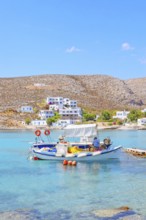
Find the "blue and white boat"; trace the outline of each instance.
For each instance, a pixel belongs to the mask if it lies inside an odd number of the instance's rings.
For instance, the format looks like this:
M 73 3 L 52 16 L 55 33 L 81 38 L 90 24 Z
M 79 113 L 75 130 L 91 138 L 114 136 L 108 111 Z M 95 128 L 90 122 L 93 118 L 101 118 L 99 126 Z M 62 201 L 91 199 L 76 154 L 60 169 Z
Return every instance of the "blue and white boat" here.
M 89 148 L 92 144 L 94 137 L 98 136 L 98 132 L 97 125 L 95 124 L 82 124 L 80 125 L 69 125 L 62 129 L 61 141 L 65 142 L 69 140 L 71 146 L 77 146 L 80 148 L 84 149 Z M 40 149 L 46 147 L 52 148 L 56 146 L 57 142 L 52 142 L 51 138 L 50 137 L 50 132 L 49 130 L 45 130 L 44 133 L 45 134 L 47 138 L 47 142 L 42 139 L 41 133 L 40 129 L 35 131 L 36 137 L 35 141 L 32 146 L 34 148 L 38 148 Z M 101 143 L 102 144 L 104 143 L 107 147 L 111 145 L 111 142 L 109 138 L 105 138 Z M 60 140 L 60 136 L 58 139 L 58 143 Z
M 111 146 L 107 149 L 105 149 L 97 151 L 92 152 L 88 151 L 81 151 L 72 153 L 68 153 L 67 150 L 67 146 L 64 145 L 66 144 L 60 145 L 59 143 L 59 145 L 54 148 L 56 149 L 51 149 L 51 150 L 46 148 L 44 149 L 33 149 L 32 154 L 34 159 L 35 158 L 43 160 L 55 160 L 62 161 L 66 159 L 68 160 L 81 161 L 97 161 L 109 158 L 117 158 L 117 153 L 122 147 L 123 146 L 111 147 Z
M 69 141 L 65 141 L 65 139 L 57 143 L 48 142 L 46 143 L 42 141 L 41 140 L 33 144 L 31 151 L 32 153 L 33 158 L 36 158 L 44 160 L 61 160 L 68 159 L 78 161 L 93 161 L 106 158 L 111 158 L 115 157 L 117 152 L 123 147 L 121 146 L 114 147 L 111 142 L 109 138 L 104 139 L 104 140 L 105 141 L 101 142 L 101 146 L 98 151 L 94 151 L 93 147 L 91 149 L 93 138 L 98 135 L 97 134 L 97 128 L 96 124 L 88 124 L 82 125 L 84 124 L 80 125 L 71 125 L 64 128 L 64 138 L 72 137 L 79 138 L 79 141 L 75 142 Z M 50 132 L 46 131 L 45 133 L 47 134 Z M 39 131 L 38 134 L 40 134 Z

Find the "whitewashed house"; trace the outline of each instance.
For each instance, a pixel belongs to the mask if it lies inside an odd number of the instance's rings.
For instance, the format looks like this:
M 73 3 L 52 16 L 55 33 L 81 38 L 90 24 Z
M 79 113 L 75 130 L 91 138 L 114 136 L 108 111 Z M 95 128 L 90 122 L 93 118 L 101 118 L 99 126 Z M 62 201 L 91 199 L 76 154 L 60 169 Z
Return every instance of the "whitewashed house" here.
M 47 104 L 51 105 L 54 104 L 58 105 L 63 106 L 63 97 L 47 97 L 47 101 L 46 99 Z
M 39 116 L 41 119 L 42 120 L 46 120 L 46 119 L 54 116 L 54 111 L 50 110 L 40 110 L 39 115 Z
M 70 100 L 69 98 L 57 97 L 47 97 L 47 101 L 46 99 L 47 104 L 49 104 L 50 108 L 51 109 L 55 108 L 55 110 L 61 109 L 62 108 L 66 106 L 66 107 L 75 108 L 77 107 L 77 101 L 75 100 Z
M 142 125 L 146 125 L 146 118 L 141 118 L 137 120 L 137 123 L 140 127 Z
M 77 101 L 75 100 L 70 100 L 69 98 L 57 97 L 48 97 L 47 100 L 46 100 L 49 105 L 49 110 L 52 111 L 58 111 L 61 117 L 61 119 L 66 120 L 80 120 L 81 122 L 82 117 L 82 113 L 81 108 L 77 107 Z M 46 118 L 42 112 L 40 115 L 40 117 L 44 119 L 45 118 Z M 65 121 L 64 123 L 66 123 Z
M 59 113 L 63 120 L 64 119 L 77 119 L 82 118 L 82 113 L 81 108 L 77 107 L 79 108 L 71 108 L 63 109 L 59 109 Z
M 63 97 L 47 97 L 46 101 L 47 103 L 48 105 L 49 103 L 49 109 L 52 110 L 57 111 L 61 108 L 63 108 Z
M 59 120 L 55 123 L 53 123 L 53 126 L 58 126 L 56 127 L 60 126 L 58 127 L 64 127 L 71 124 L 74 124 L 74 121 L 69 119 L 64 120 L 62 119 Z
M 127 119 L 127 117 L 130 112 L 128 111 L 117 111 L 116 114 L 117 115 L 112 117 L 115 118 L 117 118 L 122 120 Z
M 64 119 L 61 119 L 59 120 L 55 123 L 51 124 L 55 127 L 64 127 L 68 125 L 75 124 L 78 122 L 80 122 L 80 120 Z
M 44 87 L 46 85 L 43 83 L 35 83 L 34 86 L 39 87 Z
M 21 106 L 20 111 L 24 113 L 33 113 L 33 107 L 31 106 Z
M 76 108 L 77 106 L 77 101 L 75 100 L 71 100 L 68 98 L 64 98 L 63 101 L 63 105 L 66 106 L 70 107 L 71 108 Z
M 44 126 L 46 126 L 47 125 L 46 120 L 32 120 L 30 124 L 33 126 L 39 127 Z
M 51 104 L 50 106 L 49 104 L 49 110 L 56 111 L 60 110 L 58 109 L 61 108 L 63 107 L 61 106 L 59 106 L 55 104 Z

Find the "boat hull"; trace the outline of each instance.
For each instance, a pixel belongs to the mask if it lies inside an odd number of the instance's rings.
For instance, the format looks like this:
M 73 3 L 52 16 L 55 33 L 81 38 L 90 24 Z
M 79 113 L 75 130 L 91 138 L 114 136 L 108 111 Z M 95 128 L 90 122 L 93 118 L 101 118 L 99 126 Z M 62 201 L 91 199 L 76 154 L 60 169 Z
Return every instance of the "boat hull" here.
M 33 149 L 33 157 L 35 157 L 42 160 L 47 160 L 62 161 L 66 159 L 66 160 L 83 161 L 99 161 L 104 159 L 117 158 L 117 152 L 123 147 L 121 146 L 117 146 L 117 147 L 107 150 L 102 151 L 90 152 L 82 152 L 78 154 L 68 154 L 64 156 L 65 155 L 58 155 L 55 153 L 45 152 L 41 152 Z
M 33 148 L 39 148 L 40 149 L 45 147 L 48 148 L 52 148 L 56 146 L 56 143 L 34 143 L 33 146 Z

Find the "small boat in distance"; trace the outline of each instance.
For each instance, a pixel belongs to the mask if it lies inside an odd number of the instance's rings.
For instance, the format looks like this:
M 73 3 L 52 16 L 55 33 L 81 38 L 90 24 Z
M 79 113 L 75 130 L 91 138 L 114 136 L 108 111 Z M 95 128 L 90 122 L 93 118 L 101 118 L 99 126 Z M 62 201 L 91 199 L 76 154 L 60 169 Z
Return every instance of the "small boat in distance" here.
M 64 128 L 64 137 L 66 138 L 70 138 L 75 137 L 73 138 L 78 138 L 78 141 L 66 141 L 63 137 L 62 140 L 55 144 L 56 143 L 46 142 L 48 143 L 43 142 L 40 138 L 41 133 L 38 129 L 35 133 L 36 135 L 40 140 L 35 142 L 32 147 L 31 149 L 32 157 L 33 157 L 44 160 L 57 160 L 72 159 L 76 161 L 97 161 L 101 159 L 110 158 L 116 157 L 115 153 L 120 150 L 123 146 L 118 146 L 114 147 L 111 142 L 112 141 L 108 138 L 104 139 L 104 141 L 100 143 L 100 147 L 96 151 L 92 145 L 93 137 L 97 136 L 97 128 L 96 124 L 88 124 L 82 125 L 84 124 L 80 125 L 71 125 Z M 45 130 L 44 134 L 47 136 L 50 134 L 50 130 Z
M 125 152 L 137 157 L 142 157 L 146 158 L 146 150 L 142 149 L 134 148 L 125 148 L 124 150 Z

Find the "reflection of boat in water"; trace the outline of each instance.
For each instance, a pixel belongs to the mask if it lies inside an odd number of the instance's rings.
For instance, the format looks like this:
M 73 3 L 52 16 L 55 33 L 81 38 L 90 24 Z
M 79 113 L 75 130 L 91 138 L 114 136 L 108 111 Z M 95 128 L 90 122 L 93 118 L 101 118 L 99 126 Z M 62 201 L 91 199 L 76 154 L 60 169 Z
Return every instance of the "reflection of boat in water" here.
M 121 149 L 121 146 L 114 147 L 111 142 L 109 138 L 104 139 L 104 141 L 100 143 L 100 148 L 96 151 L 92 146 L 93 137 L 97 136 L 97 128 L 95 124 L 87 124 L 85 125 L 73 125 L 67 126 L 64 130 L 64 137 L 66 138 L 70 138 L 74 137 L 79 139 L 81 139 L 76 142 L 72 141 L 65 141 L 65 139 L 63 139 L 59 142 L 55 144 L 50 142 L 45 143 L 40 140 L 33 144 L 31 150 L 33 157 L 40 159 L 47 160 L 57 160 L 72 159 L 78 161 L 97 161 L 101 159 L 110 158 L 112 158 L 116 156 L 116 152 Z M 40 131 L 36 130 L 38 131 L 35 132 L 38 138 L 40 138 Z M 49 131 L 47 129 L 44 133 L 48 136 L 49 135 Z

